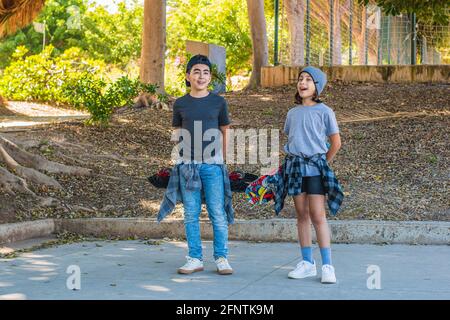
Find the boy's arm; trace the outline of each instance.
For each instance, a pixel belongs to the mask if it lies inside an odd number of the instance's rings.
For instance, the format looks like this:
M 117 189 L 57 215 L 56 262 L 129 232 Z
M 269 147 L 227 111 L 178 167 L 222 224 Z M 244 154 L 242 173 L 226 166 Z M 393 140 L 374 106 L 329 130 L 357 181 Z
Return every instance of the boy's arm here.
M 227 147 L 228 135 L 227 130 L 229 129 L 230 125 L 227 125 L 223 126 L 219 126 L 220 129 L 222 134 L 223 140 L 223 146 L 222 148 L 224 161 L 226 158 L 227 151 Z
M 333 160 L 334 156 L 336 155 L 338 151 L 341 147 L 341 141 L 340 134 L 338 133 L 336 133 L 329 136 L 330 143 L 331 145 L 326 155 L 326 158 L 329 163 Z

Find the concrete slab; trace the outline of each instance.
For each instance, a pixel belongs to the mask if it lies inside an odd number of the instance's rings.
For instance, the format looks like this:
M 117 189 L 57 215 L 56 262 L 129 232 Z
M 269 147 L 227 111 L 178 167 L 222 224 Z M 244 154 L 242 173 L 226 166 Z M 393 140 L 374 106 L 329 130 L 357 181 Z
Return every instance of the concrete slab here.
M 45 237 L 49 236 L 54 232 L 55 228 L 54 219 L 42 219 L 44 220 L 39 220 L 4 224 L 0 224 L 0 244 L 4 244 L 8 243 L 15 242 L 41 237 Z
M 185 242 L 165 241 L 158 245 L 150 245 L 143 241 L 99 241 L 75 243 L 24 253 L 13 259 L 0 259 L 0 299 L 177 299 L 212 299 L 216 300 L 239 299 L 287 300 L 310 299 L 450 299 L 450 276 L 448 269 L 450 262 L 450 246 L 431 246 L 334 244 L 332 248 L 338 283 L 333 285 L 322 285 L 319 277 L 298 280 L 287 279 L 287 273 L 294 268 L 300 256 L 299 245 L 292 243 L 256 243 L 231 241 L 229 261 L 236 272 L 230 276 L 221 276 L 216 273 L 212 255 L 212 241 L 204 241 L 205 271 L 186 276 L 177 274 L 176 269 L 183 264 L 187 249 Z M 70 265 L 77 265 L 80 269 L 81 290 L 69 290 L 66 284 L 71 274 L 65 272 Z M 371 264 L 379 267 L 381 289 L 367 289 L 367 278 L 377 276 L 366 271 Z M 319 250 L 315 247 L 314 256 L 318 264 L 318 275 L 321 275 Z

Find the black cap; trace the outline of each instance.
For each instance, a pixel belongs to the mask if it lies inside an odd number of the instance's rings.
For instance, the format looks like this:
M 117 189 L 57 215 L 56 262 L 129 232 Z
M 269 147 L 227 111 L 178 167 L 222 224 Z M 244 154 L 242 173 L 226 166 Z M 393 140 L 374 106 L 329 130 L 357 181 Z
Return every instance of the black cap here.
M 210 60 L 206 56 L 199 54 L 194 56 L 192 56 L 187 65 L 186 73 L 190 73 L 191 70 L 194 65 L 199 64 L 203 64 L 208 66 L 210 70 L 212 69 Z M 186 80 L 186 86 L 190 87 L 190 82 Z

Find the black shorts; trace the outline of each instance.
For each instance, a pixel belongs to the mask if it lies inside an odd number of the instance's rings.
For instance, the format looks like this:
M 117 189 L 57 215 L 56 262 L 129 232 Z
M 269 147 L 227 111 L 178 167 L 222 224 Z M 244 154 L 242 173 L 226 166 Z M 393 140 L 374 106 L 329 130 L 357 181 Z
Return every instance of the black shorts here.
M 303 177 L 302 180 L 302 188 L 301 192 L 303 193 L 305 192 L 308 194 L 312 194 L 325 195 L 325 189 L 323 185 L 322 178 L 321 176 L 312 176 L 308 177 Z

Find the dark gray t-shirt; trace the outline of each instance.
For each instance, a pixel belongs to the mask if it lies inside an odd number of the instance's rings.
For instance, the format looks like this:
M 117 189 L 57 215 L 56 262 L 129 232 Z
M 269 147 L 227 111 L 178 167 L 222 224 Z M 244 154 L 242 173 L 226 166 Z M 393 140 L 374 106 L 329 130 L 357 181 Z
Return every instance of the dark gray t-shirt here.
M 184 149 L 180 150 L 180 156 L 183 156 L 183 150 L 190 150 L 190 158 L 187 154 L 184 159 L 194 160 L 198 162 L 212 161 L 213 162 L 223 161 L 221 156 L 218 151 L 222 152 L 222 143 L 217 139 L 220 132 L 220 126 L 230 125 L 227 102 L 224 98 L 214 93 L 210 92 L 208 96 L 200 98 L 193 97 L 189 94 L 184 95 L 176 100 L 173 106 L 173 115 L 172 126 L 186 129 L 189 133 L 191 139 L 182 144 Z M 182 135 L 180 141 L 184 140 Z

